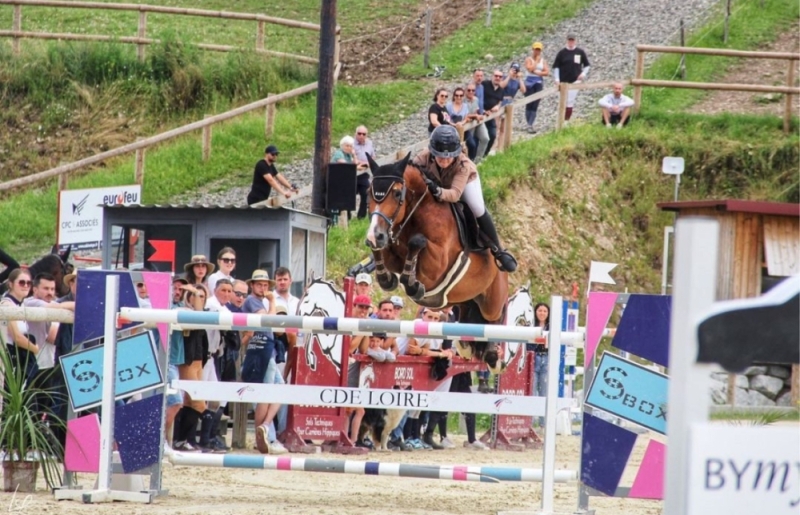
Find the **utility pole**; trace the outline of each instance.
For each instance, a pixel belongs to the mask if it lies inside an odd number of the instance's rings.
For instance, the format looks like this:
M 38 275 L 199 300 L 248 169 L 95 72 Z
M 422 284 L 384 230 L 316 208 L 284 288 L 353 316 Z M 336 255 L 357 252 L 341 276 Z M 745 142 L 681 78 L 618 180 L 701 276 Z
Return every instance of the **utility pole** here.
M 317 97 L 317 110 L 315 136 L 315 148 L 313 164 L 312 203 L 312 213 L 325 216 L 326 200 L 326 182 L 331 145 L 331 125 L 333 106 L 334 71 L 335 63 L 336 31 L 336 0 L 322 0 L 321 5 L 318 82 Z

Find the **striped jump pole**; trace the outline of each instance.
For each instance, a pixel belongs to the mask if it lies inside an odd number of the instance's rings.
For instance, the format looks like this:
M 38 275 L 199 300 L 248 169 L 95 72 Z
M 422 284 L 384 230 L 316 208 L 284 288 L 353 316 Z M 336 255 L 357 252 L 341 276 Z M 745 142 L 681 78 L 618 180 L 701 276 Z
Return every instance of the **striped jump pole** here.
M 210 467 L 259 469 L 283 471 L 297 471 L 382 476 L 409 477 L 416 478 L 497 483 L 504 482 L 542 482 L 542 469 L 468 466 L 457 466 L 392 463 L 295 457 L 283 456 L 279 457 L 258 455 L 210 454 L 175 452 L 168 457 L 173 465 Z M 574 470 L 556 470 L 554 482 L 565 483 L 576 479 L 577 475 Z
M 511 342 L 537 343 L 549 334 L 538 327 L 451 323 L 430 323 L 418 320 L 409 321 L 303 316 L 263 315 L 239 313 L 205 312 L 186 310 L 169 310 L 130 308 L 121 308 L 120 313 L 122 318 L 133 322 L 178 324 L 185 328 L 206 328 L 215 327 L 225 330 L 254 331 L 269 329 L 280 333 L 315 332 L 350 335 L 370 335 L 374 333 L 386 333 L 391 336 L 440 337 L 470 341 Z M 561 343 L 581 348 L 585 339 L 585 329 L 580 327 L 578 332 L 561 332 Z

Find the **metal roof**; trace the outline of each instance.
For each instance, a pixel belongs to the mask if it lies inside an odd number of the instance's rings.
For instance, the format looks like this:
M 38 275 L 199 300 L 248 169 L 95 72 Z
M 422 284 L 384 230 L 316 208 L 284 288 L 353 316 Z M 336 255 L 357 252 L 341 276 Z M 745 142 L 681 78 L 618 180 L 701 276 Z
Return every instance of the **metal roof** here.
M 731 212 L 743 212 L 767 215 L 794 217 L 800 217 L 800 204 L 745 200 L 704 200 L 702 201 L 690 201 L 668 202 L 657 203 L 658 207 L 666 211 L 674 211 L 679 212 L 687 209 L 706 208 L 713 208 L 718 211 Z
M 194 204 L 153 204 L 143 205 L 137 204 L 123 205 L 119 204 L 111 205 L 105 205 L 104 207 L 110 209 L 164 209 L 168 208 L 173 209 L 199 209 L 222 210 L 285 210 L 322 218 L 326 218 L 310 212 L 288 207 L 284 205 L 273 207 L 265 205 L 229 204 L 219 205 L 213 204 L 192 203 Z

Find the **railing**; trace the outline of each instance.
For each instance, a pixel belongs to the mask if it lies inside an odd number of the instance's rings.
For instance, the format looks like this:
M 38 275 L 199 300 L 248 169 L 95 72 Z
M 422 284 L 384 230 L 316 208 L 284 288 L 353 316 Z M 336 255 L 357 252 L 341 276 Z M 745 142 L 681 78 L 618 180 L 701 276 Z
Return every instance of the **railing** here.
M 112 41 L 137 45 L 137 56 L 140 61 L 144 60 L 146 46 L 160 41 L 146 37 L 148 12 L 179 15 L 251 21 L 257 21 L 254 51 L 276 57 L 288 58 L 306 63 L 315 64 L 320 61 L 316 58 L 266 49 L 264 43 L 266 23 L 319 32 L 321 27 L 316 24 L 250 13 L 242 13 L 147 5 L 94 2 L 77 2 L 53 0 L 0 0 L 0 5 L 13 5 L 12 30 L 0 30 L 0 37 L 13 37 L 12 46 L 14 54 L 20 53 L 22 39 L 68 40 L 83 41 Z M 133 11 L 139 13 L 137 35 L 133 37 L 63 33 L 29 32 L 22 30 L 22 6 Z M 236 46 L 198 43 L 197 47 L 205 50 L 227 52 L 242 49 Z

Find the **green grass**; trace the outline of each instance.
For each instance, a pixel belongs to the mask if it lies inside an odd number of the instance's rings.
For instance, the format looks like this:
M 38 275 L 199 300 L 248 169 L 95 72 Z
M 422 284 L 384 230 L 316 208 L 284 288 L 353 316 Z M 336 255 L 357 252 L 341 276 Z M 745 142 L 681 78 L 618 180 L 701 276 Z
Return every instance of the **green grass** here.
M 26 31 L 42 31 L 119 36 L 137 36 L 138 12 L 94 9 L 61 9 L 25 6 L 22 10 L 22 28 Z M 256 21 L 247 21 L 153 13 L 147 14 L 147 37 L 160 38 L 169 33 L 176 33 L 182 39 L 193 42 L 231 45 L 254 48 L 257 26 Z M 131 0 L 124 3 L 158 5 L 169 7 L 187 7 L 204 10 L 253 13 L 318 24 L 320 20 L 320 0 L 294 0 L 290 2 L 274 0 L 238 0 L 234 2 L 222 0 Z M 374 32 L 381 23 L 399 21 L 413 16 L 421 2 L 417 0 L 338 0 L 337 5 L 337 22 L 342 28 L 342 39 L 346 39 L 356 34 Z M 319 32 L 266 24 L 265 47 L 268 49 L 317 57 Z M 12 14 L 12 6 L 0 6 L 0 20 L 10 29 Z M 23 40 L 22 49 L 38 44 L 30 40 Z M 106 3 L 123 3 L 118 1 L 100 0 Z
M 215 126 L 213 130 L 213 145 L 210 159 L 206 163 L 201 160 L 200 133 L 178 140 L 174 143 L 147 151 L 143 204 L 166 202 L 174 197 L 216 180 L 225 179 L 227 185 L 241 185 L 249 182 L 254 164 L 262 155 L 265 144 L 263 112 L 242 118 L 240 122 Z M 367 121 L 371 128 L 377 128 L 415 110 L 424 84 L 389 83 L 374 86 L 352 87 L 339 85 L 336 89 L 332 132 L 334 142 L 343 134 L 352 134 L 356 126 Z M 0 203 L 0 218 L 3 222 L 3 229 L 0 233 L 0 247 L 25 255 L 38 252 L 55 241 L 57 197 L 55 184 L 7 198 Z M 281 148 L 281 162 L 308 156 L 313 148 L 316 104 L 316 95 L 308 96 L 278 104 L 273 142 Z M 109 162 L 104 172 L 96 172 L 70 179 L 70 189 L 90 188 L 133 183 L 133 166 L 132 157 Z
M 593 0 L 536 0 L 529 2 L 522 0 L 513 0 L 497 6 L 493 9 L 490 28 L 485 26 L 485 16 L 481 16 L 431 47 L 430 54 L 430 65 L 447 65 L 447 77 L 459 77 L 470 72 L 475 65 L 484 62 L 485 54 L 492 53 L 495 61 L 503 63 L 522 50 L 530 47 L 531 43 L 558 23 L 575 16 L 580 10 L 590 5 Z M 400 69 L 402 75 L 408 77 L 423 77 L 428 71 L 423 66 L 423 58 L 420 54 L 412 59 Z
M 800 3 L 794 0 L 764 0 L 762 9 L 760 0 L 747 0 L 734 3 L 729 26 L 729 39 L 727 44 L 723 44 L 723 16 L 720 12 L 705 26 L 697 30 L 687 38 L 687 46 L 744 50 L 757 50 L 761 46 L 774 40 L 776 36 L 791 29 L 797 30 L 797 24 L 800 17 Z M 684 111 L 704 97 L 708 92 L 697 90 L 643 87 L 642 108 L 648 110 Z M 734 58 L 692 55 L 686 55 L 686 81 L 699 82 L 709 82 L 723 77 L 729 66 L 738 62 Z M 675 54 L 662 54 L 645 72 L 645 78 L 663 80 L 679 80 L 678 69 L 681 55 Z M 754 81 L 758 76 L 757 71 L 754 75 Z

